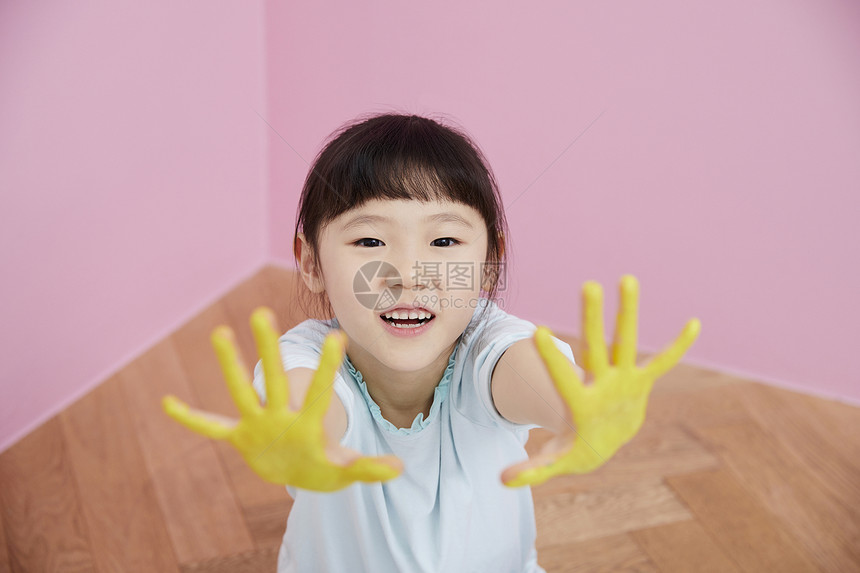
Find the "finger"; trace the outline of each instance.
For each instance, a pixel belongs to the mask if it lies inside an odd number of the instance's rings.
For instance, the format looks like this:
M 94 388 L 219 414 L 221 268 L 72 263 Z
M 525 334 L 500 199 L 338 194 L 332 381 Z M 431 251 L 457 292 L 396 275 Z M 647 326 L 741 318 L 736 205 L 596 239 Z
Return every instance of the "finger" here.
M 643 369 L 649 376 L 652 382 L 667 372 L 677 364 L 697 338 L 701 330 L 701 324 L 698 318 L 692 318 L 686 325 L 682 332 L 669 348 L 660 353 L 645 365 Z
M 620 283 L 620 308 L 618 312 L 613 347 L 613 364 L 618 367 L 633 368 L 636 362 L 637 340 L 639 296 L 639 282 L 633 275 L 624 275 Z
M 186 404 L 174 396 L 169 395 L 162 398 L 162 406 L 165 412 L 172 418 L 189 429 L 197 433 L 210 438 L 219 440 L 227 438 L 233 430 L 233 427 L 214 421 L 209 414 L 198 410 L 193 410 Z
M 274 313 L 268 307 L 259 307 L 253 313 L 251 319 L 251 327 L 262 363 L 266 392 L 266 408 L 272 410 L 280 410 L 286 407 L 289 397 L 289 388 L 280 353 Z
M 556 388 L 573 414 L 576 405 L 582 402 L 583 383 L 569 358 L 558 349 L 551 338 L 552 334 L 547 326 L 538 326 L 533 337 L 539 353 L 545 363 Z
M 251 385 L 248 371 L 237 349 L 235 337 L 233 331 L 227 326 L 222 325 L 216 328 L 211 335 L 211 341 L 218 359 L 230 393 L 241 415 L 250 415 L 260 410 L 259 400 Z
M 303 407 L 304 415 L 309 416 L 308 421 L 312 422 L 321 423 L 330 403 L 335 375 L 343 362 L 344 348 L 347 336 L 339 328 L 336 332 L 332 332 L 327 335 L 324 341 L 319 365 L 313 376 L 305 397 Z
M 386 481 L 397 477 L 402 474 L 403 466 L 399 458 L 393 455 L 385 455 L 387 456 L 365 457 L 359 458 L 346 467 L 346 472 L 348 477 L 353 480 L 367 482 Z
M 606 345 L 604 335 L 603 312 L 603 298 L 601 285 L 594 281 L 587 281 L 582 288 L 583 308 L 583 334 L 585 341 L 585 353 L 587 357 L 586 364 L 596 379 L 602 376 L 608 368 L 608 361 Z

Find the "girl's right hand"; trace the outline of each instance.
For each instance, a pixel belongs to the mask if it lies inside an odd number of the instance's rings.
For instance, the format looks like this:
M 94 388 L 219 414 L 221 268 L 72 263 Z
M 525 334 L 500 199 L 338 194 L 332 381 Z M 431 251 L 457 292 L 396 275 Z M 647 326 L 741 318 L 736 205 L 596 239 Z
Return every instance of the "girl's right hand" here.
M 251 326 L 262 361 L 266 387 L 266 405 L 262 407 L 251 385 L 248 372 L 237 350 L 232 330 L 226 326 L 220 326 L 214 330 L 211 338 L 229 389 L 241 415 L 238 421 L 193 409 L 174 396 L 164 396 L 163 408 L 173 419 L 195 432 L 214 439 L 227 440 L 237 449 L 251 468 L 266 481 L 322 492 L 337 491 L 357 481 L 372 482 L 389 480 L 402 474 L 402 462 L 394 456 L 365 457 L 328 440 L 323 425 L 323 419 L 331 400 L 334 377 L 344 358 L 346 337 L 342 331 L 330 333 L 324 341 L 319 367 L 314 374 L 300 410 L 289 410 L 289 387 L 280 354 L 273 313 L 268 308 L 260 307 L 251 316 Z M 331 460 L 344 460 L 338 464 Z

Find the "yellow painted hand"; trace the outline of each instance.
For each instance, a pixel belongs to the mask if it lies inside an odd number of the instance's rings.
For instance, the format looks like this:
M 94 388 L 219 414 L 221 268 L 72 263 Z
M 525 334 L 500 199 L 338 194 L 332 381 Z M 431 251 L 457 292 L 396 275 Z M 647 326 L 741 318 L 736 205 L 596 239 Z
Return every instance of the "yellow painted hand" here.
M 251 468 L 266 481 L 324 492 L 336 491 L 358 481 L 372 482 L 392 479 L 402 472 L 402 464 L 396 456 L 365 457 L 328 440 L 323 425 L 323 419 L 331 400 L 334 377 L 343 360 L 347 338 L 342 331 L 328 334 L 324 342 L 320 362 L 307 391 L 301 410 L 293 411 L 288 408 L 289 389 L 280 354 L 273 313 L 263 306 L 252 313 L 251 326 L 262 361 L 266 388 L 266 405 L 262 406 L 250 383 L 249 374 L 236 347 L 232 330 L 224 325 L 214 330 L 211 338 L 230 392 L 242 417 L 237 421 L 192 409 L 174 396 L 164 396 L 163 406 L 168 415 L 191 430 L 210 438 L 229 441 L 240 453 Z
M 523 462 L 523 469 L 505 484 L 511 487 L 540 484 L 556 475 L 589 473 L 602 465 L 638 432 L 645 418 L 648 397 L 656 379 L 675 366 L 698 336 L 701 326 L 699 319 L 691 319 L 672 345 L 641 367 L 636 367 L 637 324 L 639 289 L 637 278 L 625 274 L 620 283 L 621 303 L 617 318 L 613 354 L 614 365 L 609 364 L 604 336 L 601 285 L 591 280 L 583 285 L 583 341 L 580 356 L 583 369 L 594 376 L 592 383 L 585 386 L 570 360 L 559 351 L 550 338 L 550 329 L 539 326 L 534 336 L 535 344 L 560 394 L 570 411 L 575 427 L 568 433 L 554 437 L 538 458 L 538 464 Z

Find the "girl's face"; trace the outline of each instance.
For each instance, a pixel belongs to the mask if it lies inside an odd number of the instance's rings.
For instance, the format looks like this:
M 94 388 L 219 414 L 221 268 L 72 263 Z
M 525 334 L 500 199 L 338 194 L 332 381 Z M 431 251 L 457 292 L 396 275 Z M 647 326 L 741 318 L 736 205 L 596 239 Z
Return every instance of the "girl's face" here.
M 461 333 L 465 330 L 477 308 L 481 287 L 482 265 L 485 261 L 488 245 L 487 228 L 481 215 L 473 208 L 459 203 L 447 202 L 422 203 L 414 200 L 376 200 L 342 214 L 323 229 L 320 238 L 319 261 L 322 277 L 305 275 L 306 282 L 313 292 L 325 291 L 340 325 L 347 335 L 349 355 L 375 360 L 386 368 L 402 372 L 416 372 L 447 359 Z M 382 313 L 399 307 L 419 305 L 436 316 L 415 336 L 400 336 L 382 319 Z M 307 247 L 302 236 L 304 253 Z

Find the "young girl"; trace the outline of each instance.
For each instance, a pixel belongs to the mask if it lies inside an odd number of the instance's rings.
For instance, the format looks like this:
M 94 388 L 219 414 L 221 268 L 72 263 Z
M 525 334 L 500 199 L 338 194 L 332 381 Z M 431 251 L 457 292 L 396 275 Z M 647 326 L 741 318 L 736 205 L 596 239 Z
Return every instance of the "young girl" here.
M 508 233 L 500 195 L 487 162 L 465 134 L 426 117 L 381 114 L 349 125 L 335 134 L 313 163 L 302 191 L 294 247 L 303 282 L 328 320 L 308 319 L 277 338 L 272 312 L 258 308 L 251 320 L 262 359 L 254 370 L 254 396 L 228 327 L 219 327 L 212 339 L 243 419 L 224 425 L 168 396 L 164 409 L 185 426 L 212 437 L 231 440 L 262 478 L 285 485 L 294 500 L 278 559 L 278 572 L 460 572 L 527 573 L 544 571 L 537 563 L 535 519 L 530 487 L 556 474 L 586 472 L 601 464 L 639 430 L 653 379 L 676 362 L 699 332 L 696 324 L 645 374 L 634 366 L 637 286 L 632 276 L 622 281 L 622 312 L 614 356 L 627 370 L 618 385 L 626 394 L 589 394 L 577 373 L 571 348 L 545 330 L 505 312 L 495 298 L 503 283 Z M 586 326 L 595 383 L 618 372 L 605 365 L 599 285 L 586 285 Z M 539 457 L 524 460 L 529 429 L 541 426 L 557 433 Z M 592 414 L 609 404 L 623 413 L 611 422 Z

